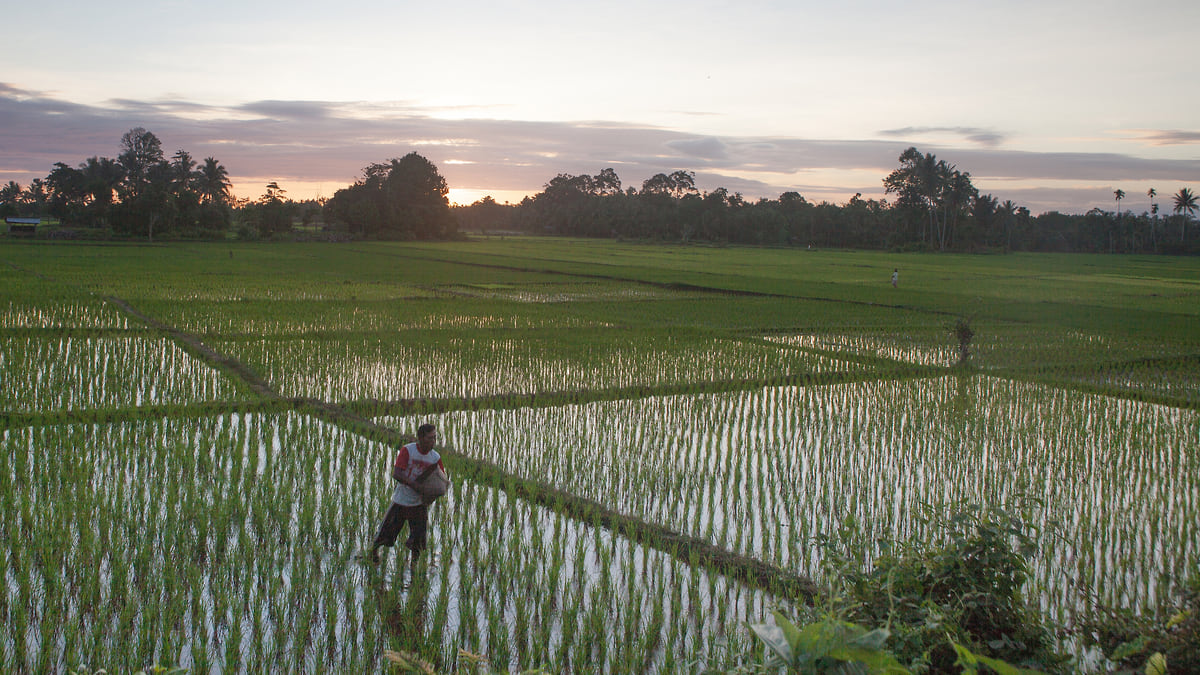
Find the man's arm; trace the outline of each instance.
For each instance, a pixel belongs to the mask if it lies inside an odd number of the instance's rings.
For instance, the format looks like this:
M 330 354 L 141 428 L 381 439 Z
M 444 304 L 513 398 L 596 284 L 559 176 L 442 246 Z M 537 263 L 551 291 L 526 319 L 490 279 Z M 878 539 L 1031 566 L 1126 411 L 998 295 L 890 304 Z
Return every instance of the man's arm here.
M 403 468 L 399 466 L 394 466 L 392 477 L 396 480 L 412 488 L 416 489 L 416 482 L 405 474 Z

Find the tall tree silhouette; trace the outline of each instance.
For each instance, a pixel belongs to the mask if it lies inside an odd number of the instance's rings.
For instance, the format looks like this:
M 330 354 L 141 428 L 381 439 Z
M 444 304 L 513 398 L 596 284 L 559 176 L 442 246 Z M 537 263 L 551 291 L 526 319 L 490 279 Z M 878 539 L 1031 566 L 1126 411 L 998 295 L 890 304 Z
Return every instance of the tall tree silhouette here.
M 1186 242 L 1186 229 L 1188 221 L 1193 213 L 1197 210 L 1197 197 L 1189 188 L 1184 187 L 1173 197 L 1174 205 L 1174 213 L 1182 215 L 1181 228 L 1181 243 Z
M 909 147 L 899 157 L 901 167 L 890 173 L 884 180 L 886 193 L 898 193 L 901 202 L 917 206 L 927 213 L 927 236 L 923 231 L 922 238 L 932 243 L 935 237 L 939 236 L 938 218 L 937 213 L 946 178 L 952 168 L 931 153 L 922 153 L 914 147 Z
M 1158 205 L 1153 201 L 1157 193 L 1156 189 L 1152 187 L 1147 190 L 1147 196 L 1150 201 L 1150 213 L 1152 217 L 1151 222 L 1151 236 L 1152 248 L 1157 252 L 1157 240 L 1156 227 L 1157 221 Z
M 151 180 L 153 169 L 164 161 L 164 157 L 161 142 L 154 134 L 141 127 L 136 127 L 123 135 L 121 141 L 122 152 L 118 157 L 118 161 L 125 171 L 125 194 L 130 197 L 137 197 Z
M 206 204 L 227 204 L 230 198 L 231 183 L 226 168 L 213 157 L 207 157 L 197 172 L 197 189 Z

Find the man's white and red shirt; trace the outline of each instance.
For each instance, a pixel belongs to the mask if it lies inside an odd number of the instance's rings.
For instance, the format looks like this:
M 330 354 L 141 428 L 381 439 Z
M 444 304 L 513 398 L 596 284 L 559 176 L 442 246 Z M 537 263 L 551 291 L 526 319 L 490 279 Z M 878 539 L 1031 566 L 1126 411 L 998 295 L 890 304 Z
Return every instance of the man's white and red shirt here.
M 444 472 L 445 468 L 436 449 L 432 449 L 427 453 L 421 453 L 416 442 L 401 447 L 395 459 L 394 467 L 403 475 L 414 480 L 432 466 L 436 465 Z M 402 506 L 418 506 L 424 503 L 421 495 L 407 485 L 398 481 L 393 494 L 392 502 Z

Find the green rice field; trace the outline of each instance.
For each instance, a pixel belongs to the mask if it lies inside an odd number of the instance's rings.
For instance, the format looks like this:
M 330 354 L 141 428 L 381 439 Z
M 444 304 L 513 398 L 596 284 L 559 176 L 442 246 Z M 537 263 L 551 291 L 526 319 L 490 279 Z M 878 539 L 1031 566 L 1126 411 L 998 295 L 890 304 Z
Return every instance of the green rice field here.
M 735 668 L 756 652 L 749 628 L 775 611 L 800 617 L 811 591 L 833 585 L 819 540 L 837 539 L 865 553 L 864 565 L 903 542 L 938 540 L 926 517 L 964 503 L 1022 508 L 1039 529 L 1025 594 L 1056 625 L 1068 626 L 1094 603 L 1146 613 L 1179 591 L 1200 549 L 1200 259 L 1036 255 L 966 256 L 658 245 L 561 239 L 510 238 L 444 243 L 84 245 L 0 240 L 0 538 L 0 670 L 7 672 L 134 671 L 165 663 L 196 673 L 389 672 L 386 650 L 413 652 L 446 671 L 480 658 L 499 671 L 676 673 Z M 377 567 L 362 560 L 389 500 L 394 451 L 425 420 L 436 423 L 453 487 L 431 510 L 430 549 L 411 574 L 404 555 L 388 554 Z M 962 318 L 973 330 L 966 363 L 950 326 Z

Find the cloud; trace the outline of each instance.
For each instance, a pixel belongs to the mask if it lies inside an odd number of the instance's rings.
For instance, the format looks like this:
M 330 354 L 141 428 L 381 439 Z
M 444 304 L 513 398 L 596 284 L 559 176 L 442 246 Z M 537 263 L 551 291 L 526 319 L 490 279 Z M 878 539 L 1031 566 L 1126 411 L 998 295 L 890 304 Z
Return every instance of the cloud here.
M 728 157 L 727 147 L 720 139 L 709 137 L 697 139 L 687 139 L 667 142 L 668 147 L 676 150 L 686 156 L 709 160 L 724 160 Z
M 329 118 L 336 111 L 336 106 L 326 102 L 312 101 L 283 101 L 269 100 L 250 103 L 238 106 L 238 110 L 246 111 L 265 118 L 281 120 L 319 120 Z
M 356 180 L 365 166 L 417 151 L 438 166 L 452 188 L 536 193 L 557 173 L 594 174 L 613 166 L 627 186 L 639 187 L 647 177 L 676 170 L 694 170 L 701 190 L 725 187 L 752 200 L 795 189 L 813 200 L 843 201 L 858 191 L 867 197 L 882 197 L 882 177 L 898 166 L 898 156 L 912 143 L 902 128 L 883 133 L 890 138 L 862 140 L 820 140 L 780 137 L 702 136 L 651 126 L 599 121 L 557 122 L 439 117 L 436 110 L 418 108 L 404 102 L 256 101 L 226 108 L 181 100 L 110 101 L 102 105 L 82 105 L 0 82 L 0 173 L 24 184 L 34 177 L 46 177 L 56 161 L 75 165 L 91 156 L 117 157 L 121 135 L 133 127 L 144 127 L 159 136 L 167 155 L 182 148 L 199 158 L 213 156 L 226 166 L 237 189 L 270 181 L 324 184 L 324 196 Z M 1105 187 L 1118 181 L 1146 180 L 1187 182 L 1200 174 L 1200 160 L 1149 159 L 1114 153 L 1065 153 L 1000 150 L 978 140 L 990 132 L 964 127 L 946 127 L 964 138 L 977 137 L 970 147 L 931 143 L 918 146 L 970 172 L 977 183 L 1015 181 L 1079 182 L 1090 186 L 1073 207 L 1063 203 L 1059 210 L 1082 212 L 1096 205 L 1094 184 Z M 1185 139 L 1189 132 L 1165 132 Z
M 1200 132 L 1196 131 L 1170 130 L 1139 130 L 1134 132 L 1136 138 L 1140 141 L 1159 146 L 1178 145 L 1200 143 Z
M 991 130 L 973 127 L 908 127 L 879 131 L 880 135 L 888 137 L 905 138 L 937 136 L 946 136 L 959 137 L 969 142 L 985 147 L 995 147 L 1007 140 L 1005 135 Z

